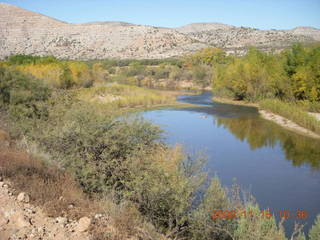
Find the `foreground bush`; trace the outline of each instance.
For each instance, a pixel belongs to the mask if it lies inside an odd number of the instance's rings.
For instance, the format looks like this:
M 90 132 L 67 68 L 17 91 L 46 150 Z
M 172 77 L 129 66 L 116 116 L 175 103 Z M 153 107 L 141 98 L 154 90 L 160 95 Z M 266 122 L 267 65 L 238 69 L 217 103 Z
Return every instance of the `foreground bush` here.
M 42 123 L 40 132 L 30 133 L 29 137 L 38 142 L 43 149 L 52 155 L 55 159 L 59 159 L 60 164 L 75 173 L 76 179 L 83 187 L 86 193 L 93 195 L 102 195 L 111 194 L 116 202 L 127 200 L 137 203 L 138 208 L 147 219 L 164 231 L 174 228 L 183 223 L 183 220 L 191 206 L 193 197 L 195 191 L 194 186 L 179 170 L 179 165 L 183 159 L 177 151 L 170 151 L 160 141 L 160 131 L 158 127 L 138 119 L 116 119 L 106 114 L 99 114 L 92 106 L 74 105 L 72 107 L 58 113 L 54 107 L 49 122 Z
M 286 238 L 281 228 L 278 228 L 274 216 L 270 216 L 264 215 L 261 211 L 258 206 L 249 206 L 245 209 L 246 213 L 241 215 L 235 233 L 235 239 L 240 240 L 285 240 Z
M 10 69 L 5 67 L 0 67 L 0 106 L 1 108 L 9 110 L 14 117 L 23 119 L 28 118 L 39 118 L 47 114 L 45 106 L 42 103 L 48 99 L 50 95 L 50 90 L 42 84 L 38 82 L 35 78 Z

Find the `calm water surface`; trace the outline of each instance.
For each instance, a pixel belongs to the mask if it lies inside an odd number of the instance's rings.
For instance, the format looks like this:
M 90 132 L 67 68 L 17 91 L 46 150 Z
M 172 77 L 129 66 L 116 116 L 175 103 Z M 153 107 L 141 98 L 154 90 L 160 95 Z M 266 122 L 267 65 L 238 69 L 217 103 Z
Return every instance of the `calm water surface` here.
M 290 210 L 290 217 L 285 225 L 288 234 L 293 229 L 293 223 L 302 221 L 296 219 L 297 211 L 302 210 L 307 212 L 308 218 L 301 222 L 306 223 L 305 231 L 309 229 L 315 218 L 320 212 L 320 141 L 296 134 L 260 117 L 256 108 L 216 103 L 211 101 L 212 95 L 208 92 L 195 96 L 183 96 L 178 99 L 183 102 L 199 105 L 202 107 L 178 109 L 169 109 L 150 111 L 143 113 L 144 117 L 161 126 L 166 132 L 165 136 L 168 144 L 183 144 L 185 151 L 192 154 L 199 152 L 203 152 L 208 156 L 207 169 L 210 175 L 218 174 L 223 185 L 230 186 L 235 177 L 242 188 L 251 192 L 254 196 L 262 209 L 269 209 L 279 219 L 279 211 Z

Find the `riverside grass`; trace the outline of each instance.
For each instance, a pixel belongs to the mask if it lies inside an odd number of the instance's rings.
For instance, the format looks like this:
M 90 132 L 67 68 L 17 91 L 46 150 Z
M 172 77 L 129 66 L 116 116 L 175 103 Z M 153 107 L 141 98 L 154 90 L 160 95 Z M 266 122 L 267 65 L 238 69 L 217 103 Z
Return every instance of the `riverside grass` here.
M 276 99 L 266 99 L 259 102 L 259 105 L 262 109 L 267 110 L 280 115 L 291 120 L 299 125 L 308 129 L 318 134 L 320 134 L 320 121 L 318 121 L 315 117 L 310 115 L 301 108 L 301 107 L 294 103 L 290 103 L 286 102 Z
M 156 105 L 170 105 L 175 103 L 175 97 L 171 94 L 164 91 L 144 89 L 135 86 L 131 86 L 119 84 L 114 84 L 107 86 L 99 86 L 83 89 L 77 90 L 77 96 L 79 100 L 81 100 L 94 103 L 98 103 L 106 105 L 112 105 L 118 108 L 146 107 L 150 107 Z

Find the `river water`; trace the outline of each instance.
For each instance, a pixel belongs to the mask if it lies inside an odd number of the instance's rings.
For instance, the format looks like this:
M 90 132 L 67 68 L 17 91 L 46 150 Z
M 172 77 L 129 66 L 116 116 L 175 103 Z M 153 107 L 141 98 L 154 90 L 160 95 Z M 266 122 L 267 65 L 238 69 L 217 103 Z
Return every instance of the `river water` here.
M 320 141 L 300 135 L 283 128 L 272 122 L 261 118 L 256 108 L 212 102 L 212 95 L 209 91 L 196 96 L 182 96 L 177 99 L 185 103 L 195 104 L 195 108 L 165 109 L 144 112 L 143 117 L 161 126 L 165 131 L 165 141 L 171 145 L 182 144 L 186 152 L 193 155 L 200 152 L 206 154 L 208 159 L 206 168 L 210 176 L 217 174 L 224 186 L 231 186 L 235 178 L 243 189 L 251 192 L 259 204 L 261 209 L 268 209 L 279 219 L 282 210 L 290 214 L 285 224 L 287 235 L 292 231 L 294 222 L 305 223 L 305 232 L 309 229 L 315 218 L 320 212 Z M 301 219 L 297 211 L 303 211 L 307 214 L 305 219 Z

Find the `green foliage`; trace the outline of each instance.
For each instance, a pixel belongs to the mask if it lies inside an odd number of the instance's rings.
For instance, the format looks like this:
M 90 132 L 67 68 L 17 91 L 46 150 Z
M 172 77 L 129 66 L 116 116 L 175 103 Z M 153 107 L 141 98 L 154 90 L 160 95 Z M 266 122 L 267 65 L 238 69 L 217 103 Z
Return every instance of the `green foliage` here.
M 194 65 L 203 65 L 214 66 L 218 64 L 223 64 L 227 62 L 228 61 L 228 57 L 226 57 L 226 53 L 222 50 L 217 48 L 206 48 L 192 55 L 187 57 L 185 61 Z
M 298 44 L 280 54 L 267 54 L 252 48 L 248 52 L 245 57 L 235 57 L 225 64 L 221 64 L 217 67 L 213 82 L 213 92 L 217 95 L 227 96 L 239 100 L 246 100 L 254 102 L 266 98 L 278 98 L 284 100 L 307 100 L 311 102 L 319 102 L 320 98 L 320 76 L 319 72 L 320 60 L 320 48 L 316 46 L 305 47 Z
M 252 47 L 244 58 L 237 58 L 226 65 L 221 65 L 217 67 L 213 85 L 213 90 L 216 95 L 226 95 L 238 100 L 256 101 L 268 97 L 282 97 L 288 93 L 284 86 L 288 86 L 284 76 L 285 72 L 281 69 L 282 63 L 282 59 L 277 56 L 270 55 L 266 53 L 261 52 Z
M 32 126 L 28 125 L 31 130 L 27 133 L 28 137 L 37 142 L 41 148 L 51 155 L 59 164 L 73 172 L 86 193 L 93 195 L 97 194 L 102 195 L 112 194 L 115 201 L 120 202 L 124 200 L 129 200 L 136 203 L 140 212 L 156 226 L 164 232 L 177 229 L 186 222 L 186 218 L 191 207 L 198 184 L 193 181 L 200 181 L 192 174 L 192 178 L 185 175 L 180 166 L 183 159 L 181 151 L 174 149 L 170 150 L 160 142 L 160 129 L 153 125 L 140 119 L 130 118 L 117 118 L 110 112 L 100 112 L 98 107 L 92 104 L 87 104 L 78 103 L 74 100 L 68 101 L 68 97 L 64 98 L 58 97 L 57 101 L 52 99 L 48 118 L 44 121 L 35 120 L 33 126 L 37 126 L 36 131 Z M 26 124 L 22 120 L 20 124 Z
M 306 240 L 305 234 L 303 233 L 299 233 L 298 235 L 293 237 L 292 240 Z
M 310 230 L 309 233 L 309 239 L 312 240 L 316 240 L 320 239 L 320 216 L 317 216 L 317 217 L 314 224 Z
M 262 214 L 258 206 L 256 205 L 251 206 L 249 205 L 246 209 L 246 214 L 241 214 L 238 223 L 237 228 L 234 234 L 234 239 L 239 240 L 286 240 L 284 233 L 281 228 L 278 228 L 274 217 L 267 217 Z
M 10 66 L 19 71 L 32 75 L 37 79 L 50 87 L 55 88 L 67 89 L 74 87 L 88 87 L 92 86 L 95 81 L 100 82 L 106 80 L 106 73 L 107 71 L 103 69 L 99 63 L 93 64 L 90 69 L 89 64 L 83 62 L 75 61 L 65 61 L 59 60 L 53 57 L 43 57 L 33 56 L 17 55 L 9 58 L 5 63 Z
M 203 199 L 201 203 L 196 210 L 194 210 L 190 216 L 190 239 L 200 240 L 221 239 L 230 239 L 231 234 L 234 230 L 234 220 L 212 219 L 214 210 L 219 211 L 225 211 L 233 207 L 227 196 L 226 191 L 222 187 L 218 178 L 216 177 L 211 180 L 211 183 L 205 193 Z
M 46 101 L 50 95 L 49 89 L 42 85 L 37 80 L 32 77 L 10 69 L 2 67 L 0 67 L 0 106 L 4 108 L 8 109 L 15 118 L 38 118 L 43 115 L 46 115 L 46 109 L 43 105 L 43 101 Z
M 43 57 L 23 55 L 19 55 L 11 57 L 4 63 L 11 66 L 20 71 L 32 75 L 46 84 L 51 87 L 63 89 L 85 87 L 90 87 L 95 84 L 100 84 L 106 82 L 115 82 L 124 84 L 153 87 L 174 89 L 184 85 L 179 82 L 187 80 L 194 83 L 199 88 L 210 86 L 212 71 L 211 64 L 218 62 L 224 62 L 224 53 L 222 50 L 214 49 L 206 51 L 198 56 L 194 56 L 184 59 L 163 59 L 159 60 L 155 59 L 137 60 L 132 59 L 118 60 L 99 60 L 85 62 L 75 61 L 67 61 L 59 60 L 53 57 Z M 211 52 L 215 55 L 213 57 L 209 56 Z
M 42 115 L 38 117 L 28 116 L 28 121 L 24 113 L 17 112 L 19 117 L 14 118 L 17 130 L 31 141 L 35 142 L 41 151 L 46 152 L 55 163 L 74 173 L 77 181 L 83 188 L 85 192 L 91 195 L 112 195 L 114 200 L 118 203 L 128 200 L 135 203 L 142 214 L 156 226 L 164 232 L 176 230 L 185 223 L 194 198 L 198 179 L 191 173 L 193 178 L 185 175 L 181 168 L 181 163 L 184 158 L 180 150 L 167 148 L 161 141 L 160 128 L 138 118 L 119 117 L 118 107 L 104 108 L 99 104 L 78 100 L 77 92 L 73 91 L 60 90 L 54 92 L 49 100 L 42 102 L 47 111 L 46 116 Z M 111 93 L 115 96 L 127 97 L 141 91 L 144 95 L 148 91 L 133 87 L 115 85 L 108 88 L 99 87 L 95 89 L 94 93 L 106 94 Z M 26 98 L 19 97 L 25 102 L 31 103 L 33 95 L 29 94 Z M 16 104 L 17 100 L 8 103 L 9 107 Z M 91 89 L 84 89 L 83 91 L 91 91 Z M 151 96 L 157 96 L 154 92 Z
M 60 87 L 64 89 L 66 89 L 71 88 L 73 84 L 73 80 L 70 69 L 69 68 L 66 64 L 63 64 L 62 69 L 62 74 L 60 76 Z
M 53 56 L 45 57 L 34 56 L 26 55 L 15 55 L 17 56 L 12 56 L 8 58 L 8 63 L 11 65 L 15 65 L 34 64 L 48 64 L 58 62 L 58 60 L 54 57 Z
M 306 99 L 312 101 L 320 101 L 320 74 L 319 70 L 320 62 L 320 48 L 316 47 L 310 48 L 304 47 L 300 44 L 292 45 L 292 48 L 284 53 L 286 57 L 286 63 L 284 67 L 290 79 L 292 79 L 293 91 L 294 97 L 299 100 L 303 100 Z

